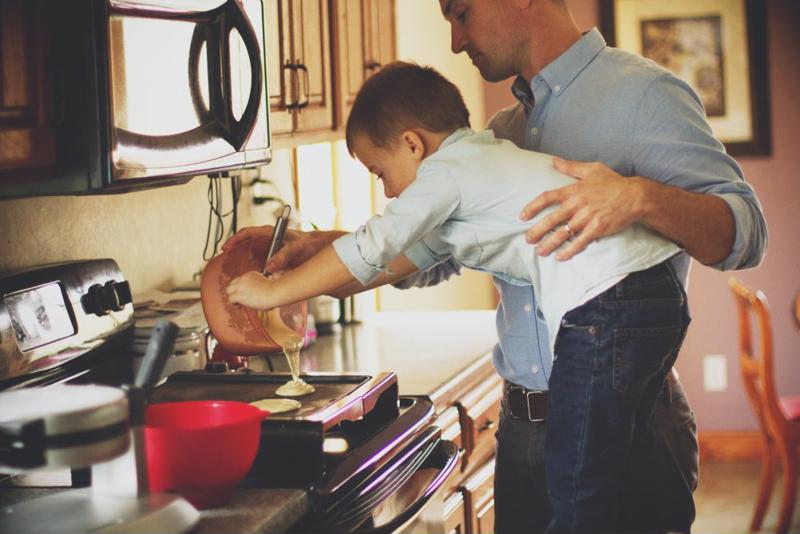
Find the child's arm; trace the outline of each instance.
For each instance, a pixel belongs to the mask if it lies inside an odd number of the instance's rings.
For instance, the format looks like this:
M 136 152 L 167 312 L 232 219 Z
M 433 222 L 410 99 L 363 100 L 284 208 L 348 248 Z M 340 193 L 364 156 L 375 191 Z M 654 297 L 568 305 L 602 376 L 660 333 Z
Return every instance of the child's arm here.
M 354 278 L 348 283 L 341 286 L 333 291 L 326 293 L 335 298 L 343 298 L 384 285 L 393 284 L 410 276 L 418 271 L 417 266 L 403 254 L 401 254 L 387 264 L 385 271 L 379 275 L 367 285 L 362 284 Z
M 285 272 L 280 276 L 267 278 L 257 271 L 248 272 L 233 280 L 227 288 L 228 297 L 231 302 L 258 309 L 269 309 L 321 295 L 346 291 L 350 294 L 393 281 L 395 277 L 404 278 L 416 271 L 416 266 L 408 260 L 395 260 L 389 264 L 403 271 L 385 277 L 380 276 L 368 286 L 363 286 L 353 277 L 332 246 L 327 246 L 318 253 L 294 270 Z

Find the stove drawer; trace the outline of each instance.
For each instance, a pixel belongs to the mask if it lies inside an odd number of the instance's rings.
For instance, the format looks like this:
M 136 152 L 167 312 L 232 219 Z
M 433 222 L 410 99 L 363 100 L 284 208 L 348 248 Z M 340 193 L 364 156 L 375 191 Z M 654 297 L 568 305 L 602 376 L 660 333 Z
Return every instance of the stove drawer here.
M 312 489 L 312 507 L 315 511 L 296 531 L 356 531 L 366 533 L 391 532 L 442 532 L 442 509 L 444 498 L 444 485 L 456 466 L 458 455 L 457 447 L 450 441 L 440 439 L 440 429 L 432 425 L 417 440 L 395 456 L 393 460 L 338 500 L 319 500 Z

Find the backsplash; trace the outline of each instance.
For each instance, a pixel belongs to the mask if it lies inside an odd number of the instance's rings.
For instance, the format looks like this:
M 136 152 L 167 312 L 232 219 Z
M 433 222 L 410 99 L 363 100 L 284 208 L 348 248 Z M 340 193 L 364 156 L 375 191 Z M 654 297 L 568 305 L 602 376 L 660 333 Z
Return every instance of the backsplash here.
M 130 282 L 134 293 L 156 288 L 167 289 L 189 281 L 202 266 L 209 211 L 207 177 L 199 176 L 185 184 L 117 195 L 87 196 L 51 196 L 0 201 L 0 272 L 48 263 L 91 258 L 114 258 Z M 277 183 L 281 195 L 292 201 L 290 150 L 275 151 L 273 164 L 262 168 L 261 176 Z M 251 200 L 250 177 L 243 179 L 243 189 L 239 206 L 239 227 L 271 222 L 274 205 L 253 206 Z M 229 211 L 231 199 L 229 181 L 223 180 L 223 211 Z

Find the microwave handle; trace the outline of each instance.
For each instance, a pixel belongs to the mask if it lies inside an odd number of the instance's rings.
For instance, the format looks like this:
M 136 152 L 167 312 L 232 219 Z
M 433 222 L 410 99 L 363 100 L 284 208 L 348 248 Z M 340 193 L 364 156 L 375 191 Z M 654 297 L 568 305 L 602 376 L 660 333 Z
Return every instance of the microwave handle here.
M 223 4 L 207 12 L 160 10 L 152 7 L 147 10 L 135 2 L 111 1 L 111 12 L 157 19 L 189 21 L 196 24 L 190 47 L 188 64 L 191 95 L 196 114 L 201 123 L 198 127 L 181 133 L 159 136 L 145 135 L 117 128 L 117 136 L 123 144 L 147 148 L 157 146 L 163 149 L 179 149 L 188 146 L 205 144 L 217 138 L 223 138 L 237 151 L 241 150 L 251 133 L 257 121 L 263 85 L 262 63 L 260 57 L 260 48 L 255 31 L 238 0 L 228 0 Z M 233 114 L 232 105 L 229 32 L 235 28 L 244 42 L 250 64 L 251 84 L 247 103 L 240 119 L 236 120 Z M 205 106 L 199 84 L 199 68 L 200 54 L 204 41 L 207 46 L 207 57 L 209 73 L 209 106 Z
M 238 0 L 229 0 L 214 10 L 217 14 L 211 24 L 196 26 L 190 47 L 189 74 L 193 104 L 198 117 L 202 123 L 216 122 L 222 129 L 222 137 L 237 150 L 241 149 L 249 137 L 257 121 L 263 83 L 259 43 L 254 29 Z M 248 100 L 241 118 L 237 121 L 233 114 L 230 57 L 230 42 L 228 38 L 231 29 L 236 29 L 244 42 L 250 64 L 251 82 Z M 201 48 L 204 41 L 206 42 L 209 73 L 210 110 L 206 107 L 201 95 L 198 72 Z

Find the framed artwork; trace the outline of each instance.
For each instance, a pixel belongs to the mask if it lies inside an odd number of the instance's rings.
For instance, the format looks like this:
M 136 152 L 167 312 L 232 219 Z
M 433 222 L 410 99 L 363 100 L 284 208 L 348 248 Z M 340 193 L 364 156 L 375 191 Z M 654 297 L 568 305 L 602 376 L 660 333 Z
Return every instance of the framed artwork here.
M 691 85 L 701 98 L 714 135 L 724 143 L 728 152 L 733 155 L 770 155 L 771 142 L 766 32 L 766 2 L 759 0 L 600 0 L 600 29 L 609 45 L 652 59 Z

